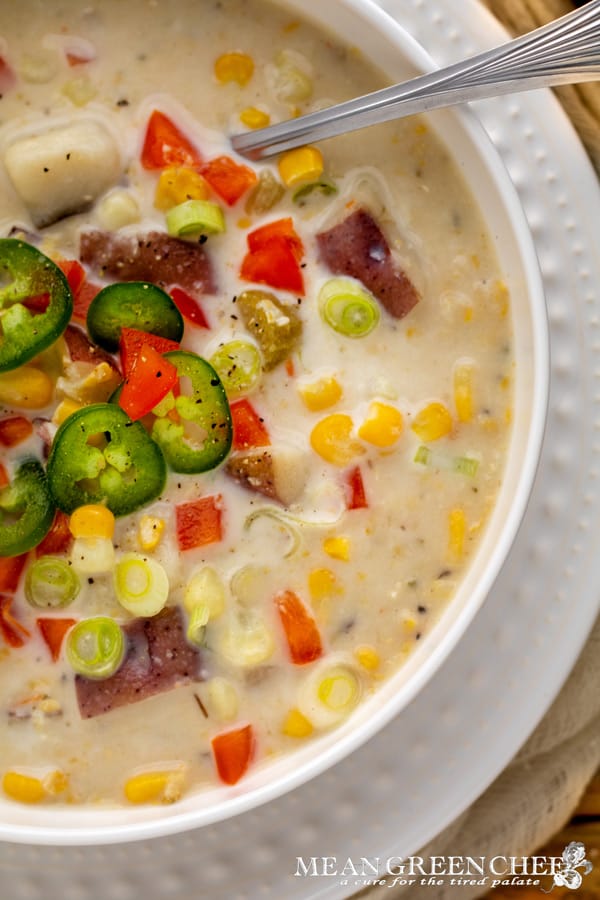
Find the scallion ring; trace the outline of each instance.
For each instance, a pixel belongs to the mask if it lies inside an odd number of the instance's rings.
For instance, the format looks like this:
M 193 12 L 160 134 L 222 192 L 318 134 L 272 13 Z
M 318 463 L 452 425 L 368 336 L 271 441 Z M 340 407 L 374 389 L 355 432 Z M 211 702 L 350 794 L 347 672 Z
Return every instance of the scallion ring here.
M 133 553 L 123 555 L 115 567 L 114 582 L 117 599 L 121 606 L 135 615 L 147 617 L 155 615 L 163 609 L 166 604 L 169 593 L 169 583 L 167 575 L 163 567 L 154 559 Z
M 373 297 L 356 281 L 346 278 L 336 278 L 328 281 L 324 284 L 319 293 L 319 307 L 324 321 L 337 332 L 351 338 L 358 338 L 366 336 L 375 328 L 379 321 L 380 315 L 379 307 Z
M 188 200 L 170 209 L 166 214 L 166 224 L 169 235 L 173 237 L 193 239 L 205 235 L 225 232 L 226 228 L 223 211 L 219 205 L 211 201 L 199 200 Z
M 112 618 L 102 616 L 82 620 L 69 631 L 66 643 L 66 654 L 70 665 L 76 673 L 90 679 L 104 679 L 110 677 L 119 669 L 125 654 L 125 640 L 123 630 Z
M 260 354 L 257 347 L 249 341 L 235 340 L 224 344 L 211 356 L 209 361 L 219 376 L 228 395 L 247 393 L 257 384 L 260 378 L 262 363 Z
M 58 557 L 46 556 L 35 561 L 28 569 L 24 588 L 26 598 L 31 605 L 37 608 L 56 608 L 65 607 L 75 600 L 80 590 L 80 583 L 77 573 L 66 561 Z

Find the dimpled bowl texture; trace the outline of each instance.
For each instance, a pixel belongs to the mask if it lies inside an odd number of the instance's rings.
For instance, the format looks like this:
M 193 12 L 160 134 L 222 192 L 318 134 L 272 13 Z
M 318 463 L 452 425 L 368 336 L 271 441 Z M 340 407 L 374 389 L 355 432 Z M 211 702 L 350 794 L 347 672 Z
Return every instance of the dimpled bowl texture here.
M 193 790 L 175 805 L 118 808 L 28 807 L 0 800 L 0 839 L 25 843 L 56 844 L 114 843 L 164 835 L 198 827 L 230 817 L 267 802 L 319 775 L 368 740 L 407 705 L 457 645 L 488 593 L 517 534 L 534 479 L 543 436 L 548 390 L 548 338 L 544 295 L 533 242 L 515 190 L 493 146 L 474 116 L 463 110 L 443 110 L 431 115 L 432 126 L 451 152 L 480 207 L 496 249 L 499 264 L 512 298 L 516 383 L 513 430 L 502 488 L 485 532 L 461 586 L 434 629 L 401 669 L 362 704 L 342 726 L 308 743 L 294 753 L 257 766 L 236 787 Z M 368 0 L 283 0 L 284 7 L 337 35 L 339 39 L 360 49 L 364 57 L 376 64 L 391 84 L 435 67 L 424 51 L 398 24 Z

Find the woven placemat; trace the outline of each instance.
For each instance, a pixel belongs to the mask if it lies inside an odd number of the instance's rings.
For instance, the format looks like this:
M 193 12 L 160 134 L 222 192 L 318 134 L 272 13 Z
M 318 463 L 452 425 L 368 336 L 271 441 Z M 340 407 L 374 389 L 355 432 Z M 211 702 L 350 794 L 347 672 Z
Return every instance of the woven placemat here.
M 577 131 L 596 169 L 600 174 L 600 82 L 589 82 L 580 84 L 563 86 L 554 90 Z M 522 34 L 544 24 L 585 4 L 585 0 L 577 2 L 570 0 L 481 0 L 513 35 Z

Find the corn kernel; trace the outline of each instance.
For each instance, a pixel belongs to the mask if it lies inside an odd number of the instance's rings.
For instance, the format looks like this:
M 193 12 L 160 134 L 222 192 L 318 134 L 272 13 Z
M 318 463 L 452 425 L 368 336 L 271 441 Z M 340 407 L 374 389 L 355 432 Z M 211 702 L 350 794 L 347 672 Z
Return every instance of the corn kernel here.
M 74 400 L 67 398 L 60 403 L 56 408 L 52 417 L 52 422 L 57 425 L 61 425 L 70 415 L 82 408 L 82 405 Z
M 323 545 L 324 552 L 333 558 L 343 561 L 349 561 L 350 557 L 350 539 L 343 537 L 329 537 L 324 540 Z
M 24 803 L 33 804 L 41 802 L 45 798 L 46 794 L 42 781 L 38 778 L 13 771 L 9 771 L 4 774 L 2 785 L 4 793 L 12 799 Z
M 134 196 L 128 190 L 121 188 L 115 188 L 98 204 L 97 213 L 100 224 L 107 230 L 115 231 L 122 227 L 139 222 L 141 216 L 139 206 Z
M 220 721 L 227 722 L 235 720 L 238 715 L 239 707 L 239 699 L 235 686 L 228 680 L 220 676 L 216 676 L 207 681 L 205 687 L 206 691 L 205 696 L 205 702 L 211 715 Z
M 184 771 L 182 767 L 174 770 L 151 771 L 133 776 L 126 781 L 124 788 L 125 797 L 132 804 L 154 803 L 173 803 L 181 797 L 184 778 Z
M 468 363 L 459 363 L 454 370 L 454 396 L 456 413 L 459 421 L 465 423 L 471 421 L 473 417 L 473 366 Z
M 67 80 L 61 88 L 61 93 L 66 97 L 77 107 L 85 107 L 97 94 L 97 90 L 92 81 L 88 76 L 81 76 Z
M 53 771 L 41 778 L 10 770 L 4 774 L 2 785 L 5 794 L 18 802 L 30 804 L 38 803 L 50 796 L 53 796 L 65 790 L 68 784 L 66 776 L 61 771 Z
M 308 578 L 308 585 L 311 598 L 313 602 L 318 602 L 335 594 L 341 593 L 341 588 L 334 574 L 330 569 L 324 568 L 320 568 L 310 571 Z
M 334 405 L 342 398 L 342 389 L 336 378 L 331 376 L 322 378 L 312 383 L 299 386 L 299 391 L 302 399 L 306 407 L 311 411 L 320 411 Z
M 358 456 L 364 454 L 365 450 L 359 442 L 352 438 L 353 423 L 351 417 L 345 414 L 333 414 L 318 422 L 311 432 L 310 441 L 312 447 L 324 460 L 340 467 L 345 467 Z
M 313 727 L 310 721 L 297 709 L 293 708 L 289 712 L 282 726 L 282 733 L 288 736 L 296 738 L 302 738 L 310 736 L 313 731 Z
M 423 442 L 428 442 L 436 440 L 450 433 L 452 429 L 452 419 L 449 411 L 442 403 L 436 402 L 432 402 L 418 412 L 414 419 L 411 428 Z
M 166 524 L 164 519 L 155 516 L 145 515 L 141 517 L 138 530 L 138 541 L 142 550 L 146 552 L 151 552 L 157 548 L 164 534 Z
M 208 184 L 199 172 L 189 167 L 172 167 L 162 171 L 157 184 L 155 195 L 154 205 L 157 209 L 165 211 L 189 200 L 205 200 L 209 198 L 210 192 Z
M 462 508 L 455 508 L 450 511 L 448 518 L 449 538 L 448 550 L 451 556 L 456 559 L 461 559 L 464 553 L 464 548 L 467 525 L 465 513 Z
M 224 612 L 226 604 L 225 588 L 219 575 L 211 566 L 205 566 L 194 574 L 186 586 L 184 596 L 184 605 L 187 612 L 191 614 L 196 606 L 202 605 L 206 608 L 209 620 L 217 618 Z
M 240 117 L 241 122 L 249 128 L 256 129 L 268 126 L 270 123 L 270 116 L 265 112 L 255 107 L 247 107 L 241 112 Z
M 215 76 L 219 82 L 224 83 L 235 81 L 241 86 L 246 85 L 252 77 L 254 70 L 254 63 L 251 57 L 247 54 L 239 52 L 229 52 L 219 56 L 215 62 L 214 67 Z
M 23 366 L 17 369 L 0 374 L 0 402 L 15 407 L 27 409 L 40 409 L 46 407 L 52 399 L 53 393 L 53 382 L 45 372 L 31 366 Z
M 69 528 L 74 537 L 89 539 L 99 538 L 112 539 L 114 534 L 115 520 L 113 513 L 106 507 L 100 504 L 89 504 L 80 507 L 71 514 L 69 522 Z
M 287 187 L 293 187 L 304 182 L 315 181 L 322 175 L 324 167 L 322 153 L 316 148 L 307 146 L 288 151 L 281 155 L 278 162 L 279 173 L 282 180 Z
M 386 448 L 395 444 L 401 436 L 403 425 L 403 418 L 398 408 L 376 401 L 370 404 L 368 417 L 359 428 L 358 433 L 360 438 L 380 448 Z
M 378 653 L 370 646 L 363 645 L 356 648 L 354 654 L 359 664 L 367 671 L 374 671 L 380 666 L 380 658 Z
M 507 315 L 509 310 L 509 293 L 507 285 L 503 281 L 499 280 L 495 286 L 494 295 L 494 299 L 497 305 L 499 315 L 504 319 Z

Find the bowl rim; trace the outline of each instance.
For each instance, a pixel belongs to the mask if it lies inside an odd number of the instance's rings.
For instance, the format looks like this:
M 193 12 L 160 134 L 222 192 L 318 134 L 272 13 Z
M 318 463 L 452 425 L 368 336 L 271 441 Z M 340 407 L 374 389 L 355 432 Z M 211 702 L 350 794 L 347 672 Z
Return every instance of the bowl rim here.
M 359 709 L 369 705 L 371 714 L 356 727 L 341 726 L 310 742 L 308 746 L 259 767 L 256 774 L 247 776 L 242 785 L 231 788 L 199 789 L 173 807 L 131 810 L 127 807 L 69 808 L 79 822 L 71 825 L 60 825 L 63 808 L 36 809 L 36 815 L 44 824 L 0 823 L 0 840 L 21 843 L 48 845 L 84 845 L 121 843 L 165 836 L 209 825 L 247 812 L 297 788 L 321 774 L 366 743 L 409 704 L 453 651 L 486 599 L 516 538 L 535 479 L 544 435 L 549 393 L 549 336 L 543 283 L 532 235 L 516 189 L 497 151 L 483 126 L 469 108 L 454 108 L 451 112 L 483 164 L 503 202 L 519 247 L 529 311 L 532 318 L 534 402 L 518 484 L 498 542 L 474 591 L 475 596 L 461 610 L 433 649 L 428 652 L 393 697 L 376 700 L 387 685 L 389 695 L 402 669 L 389 678 Z M 424 72 L 437 67 L 427 51 L 394 19 L 372 0 L 335 0 L 337 5 L 346 8 L 364 21 L 366 27 L 397 46 L 406 62 Z M 279 0 L 278 6 L 287 6 L 323 27 L 319 0 Z M 129 820 L 115 824 L 112 820 L 121 813 Z M 267 782 L 261 783 L 265 772 L 272 773 Z M 290 760 L 297 763 L 292 770 Z

